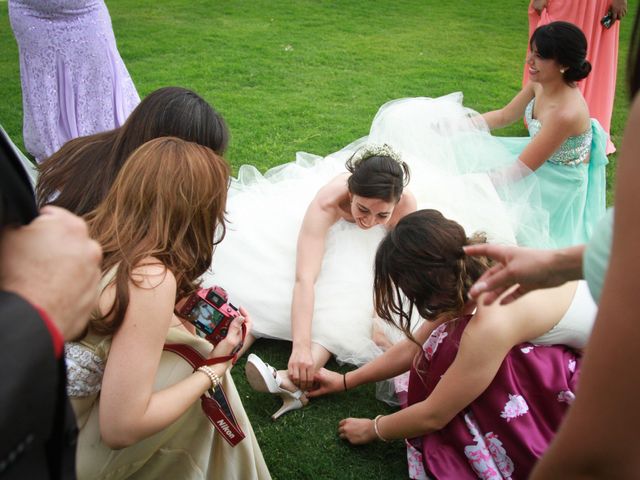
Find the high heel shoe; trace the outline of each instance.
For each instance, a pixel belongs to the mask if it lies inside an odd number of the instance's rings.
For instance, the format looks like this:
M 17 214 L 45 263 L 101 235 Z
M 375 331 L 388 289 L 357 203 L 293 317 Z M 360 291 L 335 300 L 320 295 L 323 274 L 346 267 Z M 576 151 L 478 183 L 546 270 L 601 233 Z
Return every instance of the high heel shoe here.
M 283 402 L 282 406 L 272 415 L 272 419 L 275 420 L 285 413 L 294 410 L 302 408 L 307 402 L 303 403 L 304 393 L 298 389 L 294 393 L 281 387 L 282 379 L 275 368 L 264 362 L 255 354 L 249 354 L 245 368 L 245 372 L 248 382 L 253 389 L 257 391 L 279 395 Z

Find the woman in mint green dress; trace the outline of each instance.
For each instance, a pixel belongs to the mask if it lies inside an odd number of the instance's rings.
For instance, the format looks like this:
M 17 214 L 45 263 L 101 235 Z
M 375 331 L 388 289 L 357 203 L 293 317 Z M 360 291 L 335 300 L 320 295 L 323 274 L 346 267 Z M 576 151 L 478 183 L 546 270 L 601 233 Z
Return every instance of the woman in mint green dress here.
M 591 66 L 586 59 L 587 44 L 585 36 L 575 25 L 565 22 L 554 22 L 536 29 L 530 40 L 531 52 L 527 59 L 530 81 L 504 108 L 482 114 L 490 129 L 500 128 L 515 122 L 524 116 L 531 137 L 500 139 L 504 146 L 519 157 L 517 163 L 508 168 L 510 178 L 520 178 L 533 173 L 539 182 L 542 207 L 548 212 L 551 246 L 562 247 L 583 243 L 590 237 L 593 227 L 605 211 L 605 195 L 606 135 L 596 119 L 590 119 L 587 105 L 575 83 L 589 75 Z

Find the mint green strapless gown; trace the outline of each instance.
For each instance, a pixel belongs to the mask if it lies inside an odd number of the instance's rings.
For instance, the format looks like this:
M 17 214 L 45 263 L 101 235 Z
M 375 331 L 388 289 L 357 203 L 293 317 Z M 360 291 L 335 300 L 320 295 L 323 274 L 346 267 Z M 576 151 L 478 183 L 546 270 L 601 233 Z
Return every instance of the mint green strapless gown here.
M 539 183 L 542 207 L 549 212 L 549 232 L 552 244 L 550 246 L 563 247 L 587 242 L 591 236 L 595 225 L 604 214 L 606 207 L 606 184 L 605 167 L 608 162 L 605 152 L 607 136 L 597 120 L 592 119 L 591 129 L 580 135 L 569 137 L 561 147 L 541 166 L 534 173 Z M 514 138 L 496 137 L 515 155 L 519 155 L 541 128 L 540 122 L 533 117 L 534 99 L 527 106 L 525 114 L 530 137 Z M 583 162 L 588 158 L 588 163 Z

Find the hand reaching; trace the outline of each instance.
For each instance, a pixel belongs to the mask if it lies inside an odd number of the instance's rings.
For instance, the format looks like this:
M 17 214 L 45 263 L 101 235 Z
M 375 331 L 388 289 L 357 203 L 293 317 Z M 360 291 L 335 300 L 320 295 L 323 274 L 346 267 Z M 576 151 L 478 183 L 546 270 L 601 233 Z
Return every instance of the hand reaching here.
M 374 427 L 374 421 L 370 419 L 352 418 L 340 420 L 338 429 L 339 437 L 346 440 L 355 445 L 361 445 L 370 443 L 377 439 Z
M 500 297 L 505 290 L 515 285 L 520 284 L 511 293 L 501 298 L 501 304 L 507 304 L 521 296 L 529 291 L 541 288 L 547 288 L 560 285 L 571 278 L 563 278 L 561 274 L 554 269 L 554 250 L 539 250 L 527 248 L 501 245 L 480 244 L 464 247 L 466 255 L 486 256 L 498 262 L 481 276 L 472 287 L 469 294 L 472 299 L 477 299 L 481 293 L 488 292 L 483 300 L 484 304 L 490 304 Z
M 344 382 L 342 374 L 323 368 L 321 368 L 315 375 L 313 378 L 313 386 L 311 390 L 307 392 L 307 397 L 313 398 L 328 394 L 336 393 L 344 391 Z
M 310 348 L 298 347 L 294 346 L 288 364 L 288 371 L 289 377 L 295 385 L 303 391 L 307 391 L 312 387 L 314 376 L 316 372 L 314 363 Z

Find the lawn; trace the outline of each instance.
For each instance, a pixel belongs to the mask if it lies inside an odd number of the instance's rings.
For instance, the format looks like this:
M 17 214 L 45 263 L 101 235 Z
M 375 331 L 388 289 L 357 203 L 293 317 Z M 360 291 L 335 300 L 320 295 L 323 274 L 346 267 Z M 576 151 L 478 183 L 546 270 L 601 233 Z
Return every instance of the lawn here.
M 117 0 L 108 2 L 119 49 L 142 97 L 161 86 L 178 85 L 195 90 L 225 116 L 233 135 L 227 158 L 236 170 L 243 162 L 255 165 L 262 170 L 294 159 L 297 150 L 327 155 L 365 134 L 378 107 L 390 99 L 413 96 L 437 96 L 459 90 L 464 92 L 466 105 L 479 111 L 499 108 L 519 91 L 527 38 L 526 1 L 517 0 L 474 1 L 470 0 L 310 1 Z M 391 410 L 375 400 L 373 386 L 313 402 L 308 408 L 287 415 L 274 424 L 269 417 L 277 408 L 276 399 L 251 391 L 243 376 L 244 359 L 233 370 L 238 387 L 274 478 L 406 478 L 406 469 L 402 442 L 351 448 L 335 435 L 339 419 L 349 416 L 371 417 Z M 9 26 L 6 1 L 0 3 L 0 122 L 21 147 L 22 112 L 17 48 Z M 619 144 L 629 108 L 624 85 L 624 68 L 632 21 L 631 14 L 622 23 L 618 84 L 612 127 L 613 142 Z M 259 341 L 253 351 L 277 366 L 287 365 L 289 346 L 281 342 Z M 502 135 L 526 135 L 524 127 L 520 123 L 498 133 Z M 614 182 L 615 154 L 608 169 L 609 192 Z M 634 13 L 638 2 L 630 1 L 629 11 Z

